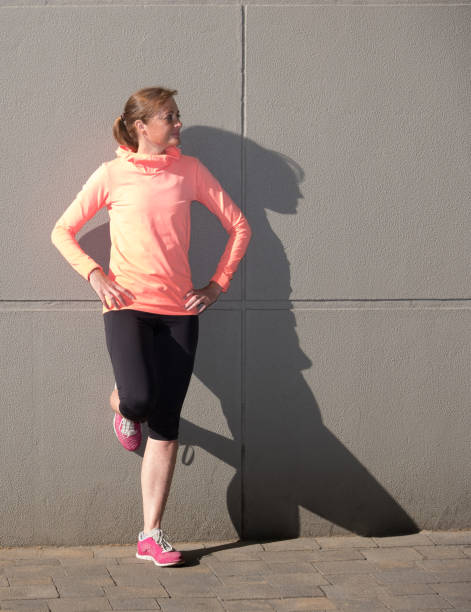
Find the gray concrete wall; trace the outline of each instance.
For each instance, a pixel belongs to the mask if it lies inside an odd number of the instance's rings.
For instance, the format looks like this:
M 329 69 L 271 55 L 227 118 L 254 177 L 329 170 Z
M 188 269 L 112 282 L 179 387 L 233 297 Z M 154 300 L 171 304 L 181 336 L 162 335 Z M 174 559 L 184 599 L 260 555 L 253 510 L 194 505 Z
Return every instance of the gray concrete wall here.
M 90 286 L 67 264 L 50 242 L 50 229 L 100 162 L 116 157 L 110 126 L 130 94 L 141 87 L 157 84 L 175 88 L 183 120 L 182 150 L 206 163 L 246 214 L 253 229 L 252 242 L 227 294 L 202 316 L 196 366 L 184 408 L 177 466 L 163 524 L 174 540 L 189 540 L 355 533 L 373 535 L 471 527 L 470 465 L 471 461 L 470 144 L 471 3 L 323 2 L 184 2 L 31 2 L 2 1 L 3 148 L 1 308 L 2 506 L 0 545 L 132 543 L 142 525 L 140 479 L 141 453 L 124 452 L 114 435 L 108 398 L 115 383 L 105 343 L 100 301 Z M 191 260 L 195 287 L 207 284 L 228 237 L 216 219 L 200 204 L 193 204 Z M 107 268 L 109 247 L 108 218 L 104 209 L 77 235 L 83 248 Z

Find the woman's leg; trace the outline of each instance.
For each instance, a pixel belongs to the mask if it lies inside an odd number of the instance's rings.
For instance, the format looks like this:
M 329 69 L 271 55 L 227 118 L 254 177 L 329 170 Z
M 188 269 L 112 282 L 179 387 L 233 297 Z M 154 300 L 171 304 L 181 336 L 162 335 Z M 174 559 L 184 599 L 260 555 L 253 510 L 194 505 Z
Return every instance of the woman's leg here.
M 147 440 L 146 447 L 142 463 L 141 480 L 143 503 L 144 526 L 143 531 L 146 533 L 150 532 L 154 527 L 160 528 L 162 517 L 167 501 L 175 466 L 178 447 L 178 440 L 167 441 L 153 439 L 149 437 Z
M 148 416 L 149 435 L 142 464 L 141 479 L 143 503 L 144 527 L 143 531 L 147 533 L 155 527 L 160 528 L 162 518 L 168 497 L 175 466 L 178 447 L 178 435 L 180 414 L 192 375 L 198 339 L 199 320 L 197 315 L 159 315 L 155 339 L 155 372 L 157 388 L 157 401 L 155 407 Z
M 153 367 L 154 349 L 154 322 L 147 314 L 129 309 L 108 312 L 104 314 L 104 321 L 107 347 L 111 360 L 117 387 L 110 396 L 110 404 L 113 410 L 126 418 L 136 422 L 144 422 L 147 418 L 147 413 L 152 409 L 155 402 L 155 384 Z

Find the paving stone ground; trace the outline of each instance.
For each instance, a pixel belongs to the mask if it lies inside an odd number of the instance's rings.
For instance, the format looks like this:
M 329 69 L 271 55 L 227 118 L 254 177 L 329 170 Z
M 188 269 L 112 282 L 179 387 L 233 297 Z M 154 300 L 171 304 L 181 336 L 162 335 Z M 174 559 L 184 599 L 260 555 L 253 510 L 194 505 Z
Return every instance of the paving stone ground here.
M 381 538 L 351 535 L 267 541 L 240 541 L 173 543 L 185 556 L 186 564 L 179 567 L 161 567 L 135 557 L 136 546 L 16 547 L 0 547 L 0 610 L 26 610 L 30 612 L 71 612 L 112 610 L 131 611 L 157 610 L 176 612 L 332 611 L 367 612 L 402 611 L 438 612 L 442 611 L 471 612 L 471 531 L 424 531 L 416 534 Z

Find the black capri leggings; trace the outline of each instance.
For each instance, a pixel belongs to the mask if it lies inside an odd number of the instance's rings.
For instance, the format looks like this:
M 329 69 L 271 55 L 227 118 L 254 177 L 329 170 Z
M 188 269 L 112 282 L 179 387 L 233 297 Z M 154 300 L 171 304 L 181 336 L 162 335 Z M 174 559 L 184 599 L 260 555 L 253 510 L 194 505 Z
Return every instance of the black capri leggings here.
M 192 375 L 198 339 L 199 323 L 199 315 L 170 315 L 151 313 L 129 309 L 109 311 L 103 314 L 106 340 L 120 400 L 119 411 L 124 417 L 137 422 L 147 421 L 149 429 L 149 437 L 158 440 L 178 440 L 180 414 Z

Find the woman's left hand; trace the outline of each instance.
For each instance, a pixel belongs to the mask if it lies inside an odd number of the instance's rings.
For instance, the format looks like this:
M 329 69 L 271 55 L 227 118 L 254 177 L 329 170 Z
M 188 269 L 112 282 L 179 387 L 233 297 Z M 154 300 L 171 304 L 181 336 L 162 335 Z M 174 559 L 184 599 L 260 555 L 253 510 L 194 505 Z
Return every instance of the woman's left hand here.
M 210 281 L 206 286 L 200 289 L 193 289 L 187 292 L 184 296 L 185 299 L 191 296 L 189 300 L 185 304 L 185 308 L 188 310 L 196 306 L 198 309 L 198 313 L 201 313 L 214 303 L 218 298 L 222 291 L 222 287 L 214 281 Z

